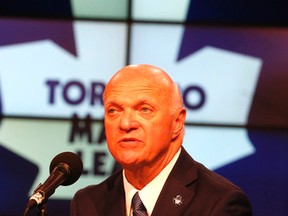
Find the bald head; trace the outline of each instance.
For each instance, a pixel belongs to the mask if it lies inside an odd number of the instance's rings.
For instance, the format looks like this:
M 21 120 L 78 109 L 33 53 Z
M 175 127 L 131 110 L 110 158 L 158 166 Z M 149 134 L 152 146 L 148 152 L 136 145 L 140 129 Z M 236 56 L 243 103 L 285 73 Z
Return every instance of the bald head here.
M 124 67 L 117 72 L 111 79 L 107 84 L 104 94 L 104 102 L 106 98 L 106 93 L 111 90 L 115 87 L 121 85 L 119 86 L 131 85 L 135 84 L 140 83 L 148 85 L 153 88 L 158 89 L 158 93 L 163 97 L 167 97 L 171 103 L 171 108 L 178 108 L 183 107 L 183 102 L 181 94 L 178 86 L 171 78 L 166 72 L 159 68 L 152 65 L 144 64 L 140 64 L 136 65 L 129 65 Z
M 172 82 L 173 83 L 172 79 L 161 69 L 157 67 L 150 65 L 144 64 L 140 64 L 138 65 L 129 65 L 124 67 L 117 72 L 112 78 L 109 83 L 113 83 L 116 82 L 121 79 L 123 80 L 132 79 L 146 79 L 157 82 L 161 83 L 165 83 L 170 86 Z

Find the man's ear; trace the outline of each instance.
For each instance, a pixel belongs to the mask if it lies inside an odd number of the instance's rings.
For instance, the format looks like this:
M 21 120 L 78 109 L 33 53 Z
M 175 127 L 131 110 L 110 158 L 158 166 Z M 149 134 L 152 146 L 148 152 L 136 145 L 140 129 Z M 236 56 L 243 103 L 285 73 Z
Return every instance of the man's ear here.
M 174 127 L 172 139 L 174 139 L 179 136 L 183 131 L 184 133 L 184 124 L 186 117 L 186 110 L 184 107 L 180 109 L 179 110 L 174 121 Z

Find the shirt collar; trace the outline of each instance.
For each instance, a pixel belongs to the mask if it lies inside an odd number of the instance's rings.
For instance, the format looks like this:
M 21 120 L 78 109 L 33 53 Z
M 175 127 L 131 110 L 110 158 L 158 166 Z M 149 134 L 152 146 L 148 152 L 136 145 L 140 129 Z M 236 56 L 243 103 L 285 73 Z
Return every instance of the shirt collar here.
M 148 215 L 151 215 L 152 212 L 159 195 L 164 185 L 178 158 L 180 154 L 181 150 L 181 147 L 169 163 L 167 165 L 154 179 L 141 190 L 139 191 L 139 195 L 141 199 L 147 210 Z M 123 169 L 123 180 L 125 193 L 126 207 L 126 215 L 131 215 L 131 203 L 133 195 L 138 191 L 138 190 L 131 185 L 128 181 L 125 176 L 125 172 Z

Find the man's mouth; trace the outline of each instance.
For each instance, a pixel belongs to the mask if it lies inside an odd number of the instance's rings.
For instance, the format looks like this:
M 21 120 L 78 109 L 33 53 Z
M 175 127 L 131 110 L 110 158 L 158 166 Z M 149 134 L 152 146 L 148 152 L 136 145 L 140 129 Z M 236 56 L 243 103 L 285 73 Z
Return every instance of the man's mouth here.
M 124 138 L 120 140 L 119 143 L 121 145 L 125 145 L 123 146 L 129 145 L 131 147 L 138 145 L 140 144 L 138 143 L 142 142 L 138 139 L 134 138 Z

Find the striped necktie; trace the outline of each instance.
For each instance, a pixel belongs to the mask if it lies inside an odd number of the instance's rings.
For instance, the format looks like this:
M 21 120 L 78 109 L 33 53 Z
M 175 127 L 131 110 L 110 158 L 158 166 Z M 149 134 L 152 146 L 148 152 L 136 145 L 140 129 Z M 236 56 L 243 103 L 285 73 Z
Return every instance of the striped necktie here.
M 141 200 L 138 192 L 136 192 L 132 199 L 133 216 L 148 216 L 146 209 L 144 205 Z

